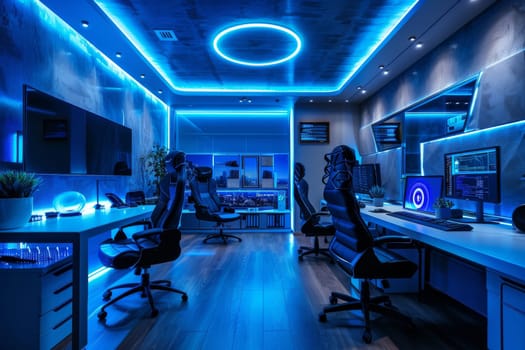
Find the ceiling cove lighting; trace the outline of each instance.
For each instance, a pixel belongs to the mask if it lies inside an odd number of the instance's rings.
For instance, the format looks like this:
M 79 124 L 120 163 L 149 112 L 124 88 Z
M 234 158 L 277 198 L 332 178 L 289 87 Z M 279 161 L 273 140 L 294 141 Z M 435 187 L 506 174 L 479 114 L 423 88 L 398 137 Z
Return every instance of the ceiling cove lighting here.
M 184 117 L 192 117 L 190 118 L 201 117 L 208 118 L 216 116 L 223 118 L 250 118 L 248 117 L 257 118 L 289 118 L 290 110 L 258 110 L 254 111 L 238 110 L 230 110 L 226 109 L 224 110 L 178 110 L 175 112 L 177 116 Z
M 161 78 L 174 92 L 186 94 L 195 94 L 210 93 L 239 95 L 248 93 L 252 95 L 259 95 L 280 93 L 297 94 L 323 94 L 330 95 L 340 93 L 354 76 L 358 73 L 365 63 L 371 59 L 383 45 L 416 10 L 419 0 L 395 0 L 385 1 L 389 5 L 383 7 L 381 16 L 378 15 L 361 37 L 361 41 L 357 44 L 358 49 L 348 53 L 348 58 L 343 63 L 345 68 L 340 75 L 331 80 L 315 85 L 309 84 L 299 84 L 283 83 L 266 85 L 251 81 L 237 81 L 224 85 L 215 81 L 209 81 L 205 80 L 186 82 L 176 75 L 170 67 L 165 65 L 163 61 L 157 59 L 158 55 L 154 49 L 148 45 L 148 41 L 141 32 L 140 26 L 134 22 L 135 18 L 131 16 L 113 2 L 106 0 L 92 0 L 99 8 L 115 25 L 145 60 L 158 74 Z M 247 62 L 258 64 L 268 64 L 270 60 L 263 62 Z M 357 56 L 352 56 L 356 51 L 364 54 Z M 216 37 L 211 36 L 209 40 L 213 42 Z M 241 61 L 243 61 L 242 57 L 232 57 Z M 262 21 L 258 24 L 269 24 Z M 290 74 L 295 73 L 292 68 Z
M 261 67 L 274 65 L 283 63 L 292 59 L 300 52 L 302 45 L 301 39 L 299 37 L 295 32 L 285 27 L 273 24 L 263 23 L 247 23 L 227 28 L 216 35 L 213 41 L 213 48 L 217 54 L 226 60 L 236 64 L 255 67 Z M 290 53 L 282 57 L 277 57 L 273 60 L 261 61 L 252 61 L 238 57 L 234 57 L 228 53 L 223 44 L 228 42 L 228 38 L 232 36 L 235 40 L 235 35 L 243 31 L 249 32 L 254 30 L 261 31 L 273 32 L 277 32 L 291 38 L 294 43 L 289 51 Z M 268 36 L 263 34 L 261 37 Z
M 110 59 L 102 52 L 83 37 L 69 25 L 48 8 L 40 1 L 21 2 L 28 6 L 36 5 L 35 13 L 48 28 L 59 33 L 57 36 L 67 36 L 72 44 L 88 56 L 95 57 L 97 62 L 99 62 L 101 67 L 106 69 L 117 76 L 131 86 L 136 88 L 157 103 L 159 103 L 167 112 L 167 105 L 142 85 L 128 73 Z
M 393 22 L 391 22 L 389 26 L 385 27 L 380 33 L 381 33 L 378 38 L 375 42 L 371 42 L 371 45 L 368 50 L 354 66 L 352 70 L 350 71 L 339 85 L 337 91 L 343 90 L 346 84 L 361 68 L 374 54 L 382 45 L 395 31 L 401 23 L 408 19 L 409 15 L 419 2 L 419 0 L 415 0 L 404 9 L 405 10 L 401 9 L 401 13 L 398 15 L 393 17 Z

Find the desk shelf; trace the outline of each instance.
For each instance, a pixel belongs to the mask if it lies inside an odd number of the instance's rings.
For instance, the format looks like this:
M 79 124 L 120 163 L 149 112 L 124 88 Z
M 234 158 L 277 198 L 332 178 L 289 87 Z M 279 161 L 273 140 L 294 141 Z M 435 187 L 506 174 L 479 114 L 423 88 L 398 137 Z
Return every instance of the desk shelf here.
M 290 219 L 290 210 L 236 210 L 241 216 L 240 220 L 226 223 L 224 225 L 225 232 L 255 232 L 263 230 L 266 232 L 290 232 L 291 228 Z M 205 232 L 218 230 L 214 222 L 205 221 L 197 219 L 193 210 L 184 210 L 181 221 L 181 228 L 182 232 Z

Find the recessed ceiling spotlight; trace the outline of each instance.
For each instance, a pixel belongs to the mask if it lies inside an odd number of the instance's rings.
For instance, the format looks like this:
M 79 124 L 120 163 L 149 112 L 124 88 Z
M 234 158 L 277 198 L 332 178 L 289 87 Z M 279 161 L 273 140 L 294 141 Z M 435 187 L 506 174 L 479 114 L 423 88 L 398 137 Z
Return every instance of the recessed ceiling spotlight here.
M 377 67 L 381 70 L 382 70 L 386 67 L 384 65 L 380 65 Z
M 143 79 L 145 78 L 145 74 L 140 74 L 140 78 Z
M 82 20 L 81 23 L 82 27 L 86 28 L 89 27 L 89 22 L 86 20 Z
M 329 103 L 333 103 L 331 102 L 334 100 L 330 99 L 328 101 Z
M 309 99 L 309 102 L 312 103 L 314 102 L 314 99 Z
M 349 99 L 345 99 L 345 103 L 349 103 Z
M 414 46 L 418 49 L 423 47 L 423 44 L 420 42 L 419 42 Z
M 158 91 L 158 94 L 162 94 L 163 92 L 162 88 L 161 90 L 160 88 Z
M 366 94 L 367 91 L 365 89 L 361 89 L 361 93 L 364 94 Z
M 383 73 L 383 75 L 388 75 L 389 74 L 389 70 L 384 70 Z
M 118 58 L 121 58 L 122 57 L 122 53 L 120 52 L 116 52 L 115 56 Z
M 416 37 L 414 36 L 410 36 L 408 39 L 409 41 L 414 42 L 416 39 Z
M 361 90 L 363 88 L 361 86 L 357 86 L 357 90 Z

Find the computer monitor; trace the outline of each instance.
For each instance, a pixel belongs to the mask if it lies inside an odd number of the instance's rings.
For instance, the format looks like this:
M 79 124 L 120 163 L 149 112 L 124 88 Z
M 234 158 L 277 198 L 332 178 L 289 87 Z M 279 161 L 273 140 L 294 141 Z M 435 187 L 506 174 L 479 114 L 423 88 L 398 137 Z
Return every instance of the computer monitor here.
M 444 164 L 445 184 L 445 196 L 458 199 L 476 201 L 476 218 L 472 222 L 484 222 L 483 205 L 484 202 L 499 203 L 501 199 L 500 190 L 500 177 L 499 146 L 470 150 L 445 154 Z
M 356 165 L 352 167 L 352 173 L 353 187 L 354 193 L 359 194 L 368 194 L 371 187 L 375 185 L 382 185 L 381 179 L 380 164 L 374 163 L 369 164 L 364 164 Z
M 405 186 L 403 206 L 404 209 L 414 210 L 424 212 L 434 212 L 433 205 L 438 198 L 442 196 L 443 186 L 443 176 L 407 176 L 405 180 Z

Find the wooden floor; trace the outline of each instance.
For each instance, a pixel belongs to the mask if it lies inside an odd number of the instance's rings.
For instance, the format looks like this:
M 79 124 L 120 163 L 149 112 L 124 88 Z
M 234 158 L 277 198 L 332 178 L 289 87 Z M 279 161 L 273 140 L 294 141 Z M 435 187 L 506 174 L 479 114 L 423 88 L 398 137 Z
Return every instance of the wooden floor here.
M 358 315 L 347 312 L 329 314 L 327 323 L 318 322 L 318 314 L 327 303 L 331 291 L 347 292 L 349 287 L 348 279 L 337 266 L 320 257 L 306 257 L 301 263 L 297 258 L 298 245 L 310 245 L 310 240 L 299 234 L 271 233 L 245 233 L 241 242 L 202 244 L 203 235 L 185 234 L 181 243 L 183 252 L 177 261 L 156 266 L 151 269 L 152 278 L 171 278 L 173 287 L 185 290 L 190 298 L 184 303 L 178 294 L 156 291 L 154 296 L 160 313 L 156 318 L 149 318 L 150 310 L 146 300 L 137 295 L 129 297 L 108 308 L 107 324 L 99 322 L 96 315 L 102 302 L 101 297 L 105 287 L 111 284 L 139 280 L 133 273 L 109 273 L 90 284 L 88 349 L 250 349 L 302 349 L 470 349 L 486 349 L 486 323 L 484 319 L 466 310 L 454 302 L 441 297 L 425 298 L 425 303 L 419 302 L 416 295 L 392 295 L 393 304 L 414 320 L 415 328 L 385 317 L 378 317 L 372 325 L 373 343 L 367 346 L 361 341 L 362 328 L 353 326 L 359 320 Z

